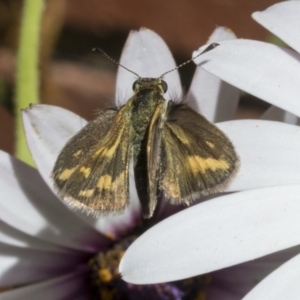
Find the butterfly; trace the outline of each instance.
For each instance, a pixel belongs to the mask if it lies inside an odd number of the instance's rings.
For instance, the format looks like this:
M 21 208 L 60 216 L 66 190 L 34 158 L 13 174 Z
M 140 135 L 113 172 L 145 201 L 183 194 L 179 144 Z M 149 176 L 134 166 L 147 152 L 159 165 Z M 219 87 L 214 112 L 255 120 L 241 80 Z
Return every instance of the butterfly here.
M 129 202 L 129 170 L 132 161 L 136 186 L 144 218 L 152 218 L 158 199 L 162 195 L 173 204 L 189 204 L 201 196 L 222 191 L 237 171 L 239 164 L 239 159 L 232 143 L 223 132 L 186 104 L 173 101 L 166 101 L 164 95 L 168 88 L 167 84 L 163 79 L 164 74 L 157 78 L 145 78 L 139 77 L 133 84 L 134 95 L 122 106 L 118 108 L 109 108 L 100 112 L 96 119 L 90 122 L 66 143 L 58 157 L 52 172 L 52 178 L 60 196 L 73 207 L 95 215 L 123 212 Z M 201 54 L 214 48 L 219 44 L 210 44 Z

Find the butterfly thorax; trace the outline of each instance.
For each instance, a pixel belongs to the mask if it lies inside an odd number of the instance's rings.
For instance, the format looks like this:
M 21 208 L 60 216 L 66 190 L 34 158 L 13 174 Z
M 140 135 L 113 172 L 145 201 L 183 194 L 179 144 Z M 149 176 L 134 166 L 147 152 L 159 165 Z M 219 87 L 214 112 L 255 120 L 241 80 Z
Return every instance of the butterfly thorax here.
M 134 133 L 134 144 L 139 143 L 144 139 L 150 124 L 153 115 L 156 108 L 158 104 L 165 101 L 163 97 L 165 88 L 165 82 L 160 78 L 140 78 L 134 83 L 133 87 L 135 94 L 132 98 L 131 107 L 132 105 L 131 116 L 131 122 Z

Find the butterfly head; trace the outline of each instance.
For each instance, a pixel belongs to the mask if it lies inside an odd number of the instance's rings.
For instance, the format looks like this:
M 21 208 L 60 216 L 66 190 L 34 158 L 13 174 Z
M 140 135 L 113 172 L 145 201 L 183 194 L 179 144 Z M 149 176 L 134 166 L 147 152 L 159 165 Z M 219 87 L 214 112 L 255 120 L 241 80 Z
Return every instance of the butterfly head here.
M 157 78 L 144 78 L 140 77 L 134 82 L 132 87 L 134 92 L 137 93 L 143 90 L 151 90 L 158 89 L 162 95 L 166 93 L 168 88 L 167 84 L 161 77 Z

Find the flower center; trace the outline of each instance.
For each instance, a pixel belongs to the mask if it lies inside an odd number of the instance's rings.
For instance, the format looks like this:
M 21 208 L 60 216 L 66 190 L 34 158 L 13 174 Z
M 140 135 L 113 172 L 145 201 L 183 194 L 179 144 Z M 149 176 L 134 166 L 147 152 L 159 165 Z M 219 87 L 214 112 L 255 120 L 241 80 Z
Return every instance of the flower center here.
M 162 300 L 205 300 L 206 298 L 205 289 L 211 281 L 211 275 L 204 275 L 191 278 L 174 282 L 148 285 L 136 285 L 124 282 L 118 271 L 118 265 L 125 251 L 136 238 L 132 236 L 117 242 L 112 248 L 105 252 L 100 252 L 89 260 L 88 264 L 90 271 L 90 278 L 93 300 L 124 300 L 145 300 L 149 299 Z

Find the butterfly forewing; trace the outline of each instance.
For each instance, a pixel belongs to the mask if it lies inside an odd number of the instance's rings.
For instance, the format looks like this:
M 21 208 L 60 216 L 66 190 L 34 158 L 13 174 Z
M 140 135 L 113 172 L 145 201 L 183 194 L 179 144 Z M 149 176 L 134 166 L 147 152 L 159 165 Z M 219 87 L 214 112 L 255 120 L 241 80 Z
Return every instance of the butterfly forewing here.
M 220 191 L 231 177 L 238 165 L 238 158 L 231 143 L 223 132 L 185 104 L 174 104 L 171 100 L 168 107 L 166 120 L 162 132 L 162 148 L 161 152 L 162 164 L 162 173 L 160 183 L 160 188 L 166 197 L 173 203 L 177 204 L 184 203 L 188 204 L 200 196 Z
M 108 212 L 114 212 L 123 211 L 127 204 L 129 199 L 128 174 L 130 159 L 131 129 L 128 119 L 128 108 L 124 105 L 118 112 L 111 110 L 107 113 L 102 114 L 94 121 L 90 123 L 75 136 L 70 140 L 59 156 L 53 171 L 53 178 L 56 185 L 62 198 L 76 208 L 82 209 L 89 213 L 96 214 Z

